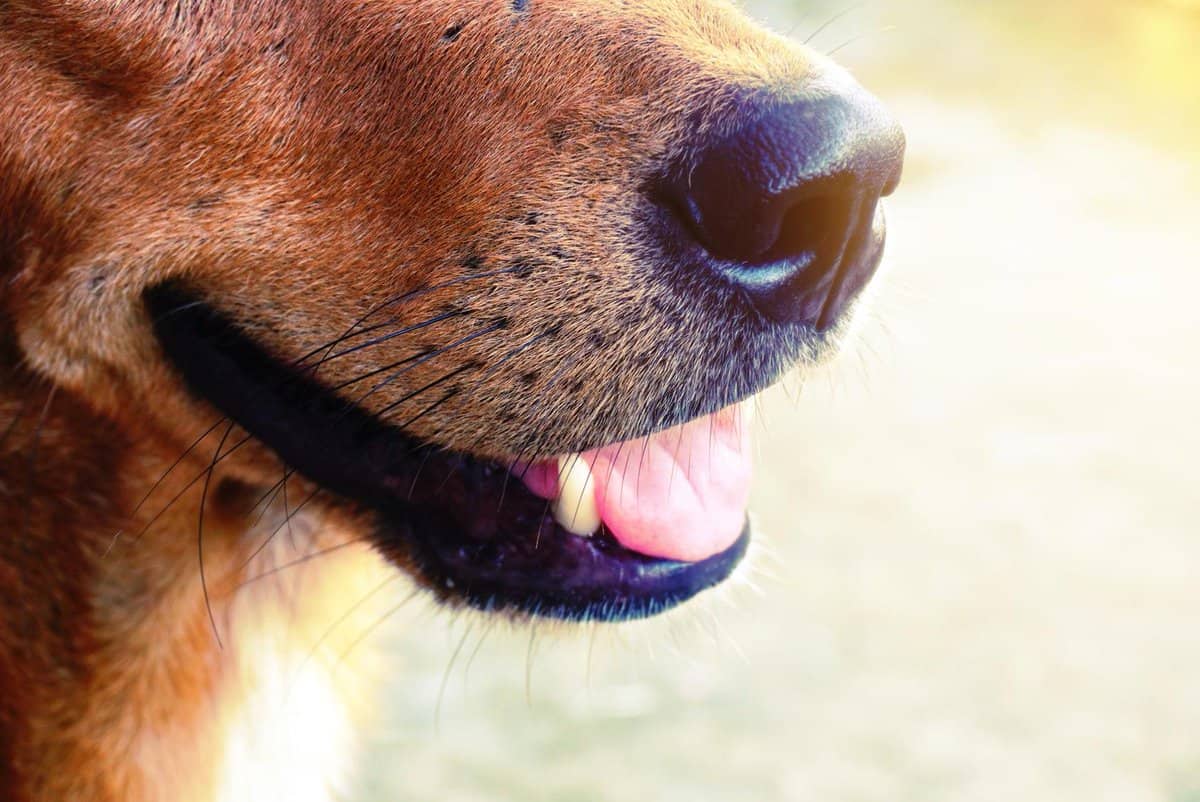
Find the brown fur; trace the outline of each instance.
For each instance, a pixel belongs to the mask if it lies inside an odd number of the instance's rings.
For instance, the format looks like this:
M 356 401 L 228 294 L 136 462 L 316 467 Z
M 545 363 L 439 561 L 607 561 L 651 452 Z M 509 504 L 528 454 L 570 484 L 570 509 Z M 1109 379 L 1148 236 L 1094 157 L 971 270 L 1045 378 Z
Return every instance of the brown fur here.
M 143 289 L 168 277 L 185 278 L 274 352 L 294 359 L 335 340 L 387 300 L 419 289 L 383 315 L 392 329 L 447 314 L 440 322 L 327 362 L 320 379 L 337 385 L 419 353 L 466 341 L 364 399 L 423 439 L 486 455 L 547 454 L 627 436 L 663 405 L 665 385 L 678 395 L 721 386 L 733 398 L 745 393 L 750 369 L 720 357 L 726 334 L 647 273 L 634 224 L 644 180 L 704 129 L 717 126 L 739 90 L 790 87 L 810 74 L 815 57 L 759 29 L 726 4 L 704 0 L 572 0 L 412 2 L 202 2 L 109 4 L 15 0 L 0 4 L 0 451 L 0 795 L 7 800 L 229 799 L 225 750 L 256 687 L 245 655 L 286 654 L 294 669 L 354 596 L 367 593 L 386 569 L 368 549 L 354 547 L 244 588 L 246 580 L 298 557 L 362 536 L 358 511 L 321 495 L 294 524 L 303 531 L 253 555 L 283 514 L 278 492 L 266 517 L 255 503 L 279 480 L 283 466 L 254 441 L 243 445 L 204 478 L 222 442 L 227 452 L 242 436 L 187 393 L 156 347 L 140 298 Z M 201 514 L 205 576 L 220 646 L 209 622 L 196 552 Z M 348 669 L 331 686 L 348 703 L 359 675 Z M 295 476 L 286 485 L 292 506 L 314 490 Z M 336 663 L 338 648 L 322 648 L 317 663 Z

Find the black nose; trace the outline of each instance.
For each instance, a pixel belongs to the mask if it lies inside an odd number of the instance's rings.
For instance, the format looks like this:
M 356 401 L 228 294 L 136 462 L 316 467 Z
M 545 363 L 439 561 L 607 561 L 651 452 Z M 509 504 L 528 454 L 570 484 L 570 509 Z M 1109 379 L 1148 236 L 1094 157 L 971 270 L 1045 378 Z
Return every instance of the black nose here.
M 707 269 L 745 289 L 762 311 L 777 320 L 807 324 L 821 331 L 831 326 L 874 273 L 882 246 L 882 221 L 876 221 L 878 199 L 892 192 L 899 182 L 905 146 L 904 134 L 876 99 L 855 85 L 787 102 L 769 101 L 741 105 L 734 129 L 672 169 L 660 196 L 710 257 Z

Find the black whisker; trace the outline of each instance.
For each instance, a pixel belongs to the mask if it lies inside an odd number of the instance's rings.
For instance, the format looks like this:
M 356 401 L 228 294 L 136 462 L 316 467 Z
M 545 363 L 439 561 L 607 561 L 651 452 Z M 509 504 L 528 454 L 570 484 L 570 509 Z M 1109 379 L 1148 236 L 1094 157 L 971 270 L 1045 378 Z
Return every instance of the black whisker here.
M 544 332 L 531 338 L 521 345 L 511 350 L 507 353 L 482 375 L 479 378 L 472 386 L 468 388 L 468 392 L 476 390 L 489 378 L 493 375 L 506 363 L 513 358 L 519 355 L 538 342 L 550 336 L 550 332 Z
M 206 608 L 212 629 L 219 649 L 223 649 L 223 645 L 216 622 L 209 595 L 207 586 L 203 553 L 203 529 L 204 515 L 207 497 L 213 472 L 219 460 L 223 446 L 234 427 L 234 423 L 230 422 L 217 446 L 205 477 L 199 507 L 197 527 L 197 552 L 199 567 L 199 572 Z
M 457 310 L 440 314 L 425 320 L 388 333 L 330 355 L 322 359 L 320 365 L 326 364 L 344 356 L 372 347 L 452 318 L 466 316 L 464 311 Z
M 260 510 L 248 529 L 254 529 L 259 524 L 270 510 L 271 506 L 282 490 L 285 482 L 295 472 L 290 469 L 285 469 L 283 478 L 276 482 L 267 489 L 252 506 L 249 511 Z
M 202 470 L 198 473 L 160 509 L 155 515 L 151 517 L 134 538 L 134 543 L 138 542 L 159 519 L 193 487 L 210 473 L 211 467 Z M 233 454 L 252 439 L 251 435 L 246 435 L 215 461 L 218 464 Z M 230 422 L 231 427 L 235 424 Z
M 459 396 L 459 391 L 455 390 L 451 390 L 444 394 L 437 400 L 416 414 L 397 426 L 401 429 L 406 429 L 414 423 L 434 411 L 453 398 Z
M 382 419 L 398 407 L 412 399 L 468 370 L 476 369 L 473 363 L 469 363 L 454 370 L 389 404 L 377 413 L 377 417 Z M 451 393 L 441 399 L 426 411 L 430 411 L 454 395 L 456 393 Z M 413 418 L 398 428 L 403 428 L 417 418 Z
M 129 513 L 131 517 L 137 514 L 148 500 L 167 478 L 183 461 L 194 449 L 223 423 L 228 420 L 223 416 L 210 426 L 184 450 L 158 478 Z M 122 533 L 118 531 L 113 539 L 114 544 Z
M 493 375 L 507 362 L 545 338 L 551 336 L 551 332 L 545 332 L 531 338 L 524 343 L 512 349 L 468 387 L 459 394 L 465 395 L 477 391 L 489 377 Z M 502 507 L 507 486 L 508 476 L 507 473 L 500 494 L 500 502 L 498 510 Z M 516 463 L 520 461 L 520 455 L 508 468 L 509 475 Z M 473 451 L 477 449 L 482 439 L 481 437 L 469 451 Z M 440 434 L 440 430 L 429 439 Z M 448 400 L 444 398 L 440 401 Z
M 339 344 L 364 332 L 354 333 L 364 322 L 387 307 L 439 290 L 476 280 L 518 272 L 517 266 L 498 270 L 481 272 L 466 276 L 461 276 L 427 287 L 422 287 L 394 296 L 372 308 L 362 316 L 340 337 L 311 351 L 295 363 L 299 365 L 321 351 L 326 351 L 326 358 L 331 350 Z M 393 318 L 381 325 L 386 326 L 397 321 Z M 326 360 L 324 356 L 316 365 L 313 370 Z M 378 328 L 373 326 L 366 331 Z
M 521 449 L 507 467 L 503 480 L 496 510 L 497 514 L 501 511 L 506 497 L 508 484 L 512 476 L 512 473 L 516 465 L 520 463 L 527 449 Z M 523 469 L 522 478 L 532 465 L 532 462 Z
M 415 358 L 409 358 L 373 371 L 332 389 L 339 390 L 368 376 L 402 365 L 404 366 L 392 373 L 366 393 L 355 400 L 354 405 L 360 405 L 364 400 L 393 382 L 405 373 L 439 356 L 488 334 L 504 328 L 502 324 L 497 323 L 454 341 L 448 345 L 434 350 Z
M 310 493 L 302 502 L 289 512 L 287 512 L 284 521 L 277 525 L 242 563 L 238 570 L 243 570 L 251 564 L 265 549 L 279 532 L 286 526 L 290 527 L 291 518 L 297 514 L 315 498 L 322 491 L 318 488 Z

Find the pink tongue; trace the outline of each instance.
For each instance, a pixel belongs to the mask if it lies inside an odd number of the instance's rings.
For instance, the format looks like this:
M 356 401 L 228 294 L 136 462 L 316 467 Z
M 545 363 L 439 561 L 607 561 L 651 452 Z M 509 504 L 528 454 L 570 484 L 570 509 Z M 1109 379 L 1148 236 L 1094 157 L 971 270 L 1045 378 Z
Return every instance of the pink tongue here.
M 597 504 L 602 521 L 618 542 L 627 548 L 649 556 L 682 561 L 699 561 L 728 549 L 743 531 L 750 488 L 749 422 L 742 419 L 741 406 L 735 406 L 645 438 L 608 446 L 581 454 L 591 467 Z M 545 497 L 556 494 L 557 485 L 552 476 L 547 479 L 543 462 L 525 480 L 534 492 Z

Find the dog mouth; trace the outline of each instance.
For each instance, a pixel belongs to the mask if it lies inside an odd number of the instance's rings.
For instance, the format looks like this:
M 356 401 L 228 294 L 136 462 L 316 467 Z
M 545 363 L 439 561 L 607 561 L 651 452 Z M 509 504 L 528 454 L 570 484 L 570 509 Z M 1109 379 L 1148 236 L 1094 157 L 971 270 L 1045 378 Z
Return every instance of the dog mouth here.
M 744 557 L 751 537 L 745 513 L 750 485 L 750 454 L 745 402 L 643 437 L 551 459 L 501 462 L 423 442 L 336 395 L 302 367 L 275 358 L 200 295 L 173 281 L 146 290 L 145 300 L 159 345 L 190 391 L 275 452 L 285 464 L 325 490 L 365 507 L 375 519 L 370 540 L 386 557 L 445 601 L 489 611 L 572 620 L 627 620 L 661 613 L 724 581 Z

